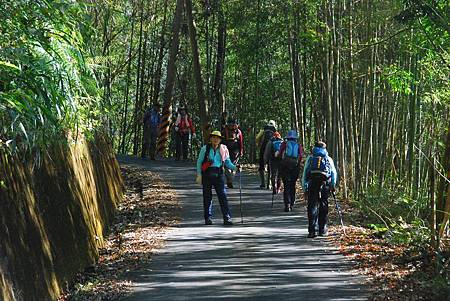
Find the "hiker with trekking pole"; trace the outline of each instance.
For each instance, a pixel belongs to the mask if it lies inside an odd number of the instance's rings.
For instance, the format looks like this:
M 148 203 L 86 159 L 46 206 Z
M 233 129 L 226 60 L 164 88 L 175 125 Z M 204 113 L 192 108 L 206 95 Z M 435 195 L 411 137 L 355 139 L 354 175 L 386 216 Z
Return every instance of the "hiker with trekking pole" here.
M 220 131 L 213 131 L 210 135 L 210 143 L 202 147 L 199 154 L 197 162 L 197 177 L 196 182 L 202 185 L 203 189 L 203 204 L 205 225 L 212 225 L 212 189 L 214 186 L 219 202 L 223 218 L 223 224 L 227 226 L 233 225 L 227 197 L 225 187 L 224 167 L 236 171 L 240 172 L 241 168 L 239 164 L 235 165 L 231 162 L 228 150 L 225 145 L 220 144 L 223 138 Z
M 316 237 L 316 227 L 318 224 L 318 232 L 319 236 L 327 236 L 328 208 L 328 199 L 330 192 L 334 195 L 335 185 L 336 187 L 337 173 L 333 160 L 328 154 L 325 143 L 319 140 L 315 145 L 310 156 L 307 159 L 305 165 L 302 179 L 303 189 L 307 198 L 308 218 L 309 223 L 308 230 L 308 238 L 312 238 Z M 343 221 L 340 213 L 341 222 Z M 339 214 L 340 210 L 337 206 Z

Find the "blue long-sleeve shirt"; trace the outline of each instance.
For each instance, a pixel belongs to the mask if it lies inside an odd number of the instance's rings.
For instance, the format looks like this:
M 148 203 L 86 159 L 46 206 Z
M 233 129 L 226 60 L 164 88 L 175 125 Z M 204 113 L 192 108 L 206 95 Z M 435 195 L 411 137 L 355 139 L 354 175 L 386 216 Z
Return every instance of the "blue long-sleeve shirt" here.
M 208 156 L 208 160 L 212 162 L 211 168 L 212 167 L 222 167 L 222 157 L 220 153 L 220 144 L 215 150 L 211 145 L 210 150 Z M 201 176 L 201 166 L 203 162 L 205 155 L 207 146 L 205 144 L 201 149 L 198 157 L 197 164 L 197 174 Z M 228 156 L 223 163 L 227 169 L 237 170 L 237 167 L 233 164 Z
M 313 154 L 314 156 L 318 156 L 327 157 L 328 161 L 330 165 L 331 179 L 331 183 L 332 187 L 336 187 L 337 177 L 337 172 L 334 163 L 333 159 L 329 156 L 327 150 L 323 148 L 318 147 L 314 147 L 313 150 Z M 310 161 L 312 157 L 313 156 L 308 156 L 307 160 L 306 160 L 304 169 L 302 179 L 303 190 L 306 191 L 308 190 L 309 178 L 307 178 L 307 176 L 310 172 Z

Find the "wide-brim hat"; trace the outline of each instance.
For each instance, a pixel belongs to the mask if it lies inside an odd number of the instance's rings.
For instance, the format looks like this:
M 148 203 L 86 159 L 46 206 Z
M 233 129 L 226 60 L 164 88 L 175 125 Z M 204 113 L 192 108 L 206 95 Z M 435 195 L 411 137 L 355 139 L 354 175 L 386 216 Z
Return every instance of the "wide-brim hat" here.
M 220 131 L 214 130 L 216 131 L 212 131 L 210 134 L 210 137 L 215 136 L 220 138 L 223 139 L 223 137 Z
M 287 136 L 286 135 L 285 139 L 298 139 L 298 135 L 297 131 L 293 130 L 289 130 L 291 131 L 288 131 Z

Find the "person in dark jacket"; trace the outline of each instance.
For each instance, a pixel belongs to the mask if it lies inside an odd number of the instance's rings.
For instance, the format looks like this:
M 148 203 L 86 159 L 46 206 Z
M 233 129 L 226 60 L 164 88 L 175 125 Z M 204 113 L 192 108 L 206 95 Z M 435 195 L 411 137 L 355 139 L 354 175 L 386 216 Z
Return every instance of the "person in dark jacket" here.
M 212 225 L 212 188 L 214 188 L 218 197 L 223 217 L 223 223 L 228 226 L 233 225 L 231 218 L 231 213 L 228 204 L 224 180 L 224 167 L 235 171 L 240 170 L 240 166 L 232 164 L 226 145 L 220 144 L 222 137 L 220 131 L 213 131 L 210 135 L 210 143 L 202 147 L 199 154 L 197 162 L 197 177 L 196 182 L 203 185 L 203 202 L 205 225 Z
M 274 120 L 270 120 L 266 126 L 257 134 L 256 139 L 256 145 L 258 146 L 259 150 L 259 169 L 258 169 L 260 177 L 260 188 L 266 188 L 265 177 L 266 165 L 264 161 L 264 154 L 267 143 L 269 142 L 273 135 L 276 130 L 276 124 Z M 269 170 L 269 175 L 270 173 L 270 168 Z
M 144 126 L 143 127 L 144 132 L 143 135 L 143 143 L 141 157 L 144 158 L 149 154 L 151 160 L 155 160 L 156 144 L 158 136 L 158 130 L 161 122 L 160 105 L 156 103 L 153 107 L 148 109 L 144 115 L 143 122 Z
M 222 142 L 227 148 L 229 152 L 231 162 L 236 165 L 242 157 L 244 151 L 243 140 L 243 136 L 242 132 L 239 128 L 238 121 L 232 118 L 229 118 L 226 126 L 222 133 L 223 138 Z M 233 188 L 233 180 L 234 174 L 232 170 L 225 168 L 225 174 L 227 182 L 227 188 Z
M 301 145 L 297 142 L 298 136 L 297 131 L 293 130 L 290 130 L 287 135 L 284 142 L 281 144 L 279 154 L 281 158 L 280 167 L 281 175 L 284 187 L 284 192 L 283 194 L 285 207 L 284 212 L 291 212 L 295 203 L 296 187 L 296 183 L 299 177 L 300 172 L 300 168 L 302 157 L 303 151 Z
M 271 173 L 271 177 L 272 191 L 273 194 L 278 194 L 281 189 L 281 179 L 279 170 L 281 161 L 281 158 L 279 153 L 281 145 L 283 141 L 280 132 L 275 132 L 269 143 L 268 142 L 264 154 L 264 162 L 269 165 Z
M 229 112 L 226 111 L 222 112 L 220 120 L 220 124 L 221 128 L 220 129 L 221 133 L 224 133 L 224 129 L 225 130 L 227 126 L 227 122 L 229 118 L 228 117 L 228 113 Z
M 336 169 L 332 158 L 329 156 L 324 142 L 319 141 L 315 145 L 311 155 L 306 159 L 302 180 L 304 190 L 308 200 L 308 219 L 309 223 L 308 230 L 308 238 L 312 238 L 316 237 L 316 227 L 318 223 L 318 230 L 319 236 L 327 236 L 328 206 L 328 198 L 330 191 L 335 189 L 337 177 Z

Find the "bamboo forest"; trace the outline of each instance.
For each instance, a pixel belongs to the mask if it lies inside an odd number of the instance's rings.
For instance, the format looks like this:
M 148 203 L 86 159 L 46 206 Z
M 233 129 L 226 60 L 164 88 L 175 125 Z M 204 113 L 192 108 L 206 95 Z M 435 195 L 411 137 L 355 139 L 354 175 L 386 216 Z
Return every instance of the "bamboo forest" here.
M 450 0 L 0 0 L 0 300 L 450 300 Z

